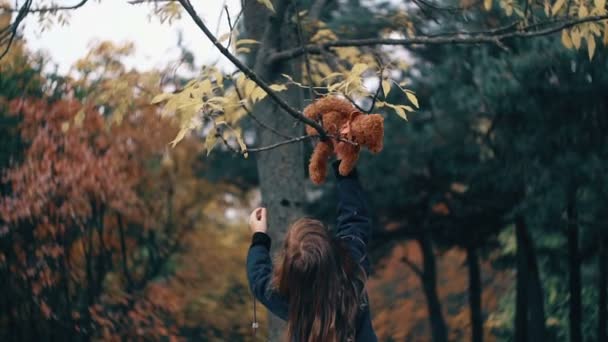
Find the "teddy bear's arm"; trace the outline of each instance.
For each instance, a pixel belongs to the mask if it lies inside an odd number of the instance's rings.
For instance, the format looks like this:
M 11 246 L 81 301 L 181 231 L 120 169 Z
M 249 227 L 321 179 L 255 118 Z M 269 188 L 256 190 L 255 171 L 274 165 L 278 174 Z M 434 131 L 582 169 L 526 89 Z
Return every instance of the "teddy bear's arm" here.
M 316 146 L 311 157 L 309 165 L 309 172 L 310 178 L 315 184 L 319 184 L 323 183 L 326 177 L 327 171 L 327 164 L 329 159 L 333 153 L 333 148 L 331 142 L 327 142 L 321 141 Z

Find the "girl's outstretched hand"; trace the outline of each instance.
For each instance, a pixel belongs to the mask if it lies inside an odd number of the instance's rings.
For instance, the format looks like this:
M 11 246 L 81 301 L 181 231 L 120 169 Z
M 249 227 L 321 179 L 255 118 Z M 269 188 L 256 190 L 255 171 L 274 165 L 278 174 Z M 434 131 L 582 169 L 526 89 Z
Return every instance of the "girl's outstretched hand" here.
M 266 208 L 261 207 L 253 210 L 249 218 L 249 226 L 252 234 L 258 232 L 267 233 L 267 215 Z

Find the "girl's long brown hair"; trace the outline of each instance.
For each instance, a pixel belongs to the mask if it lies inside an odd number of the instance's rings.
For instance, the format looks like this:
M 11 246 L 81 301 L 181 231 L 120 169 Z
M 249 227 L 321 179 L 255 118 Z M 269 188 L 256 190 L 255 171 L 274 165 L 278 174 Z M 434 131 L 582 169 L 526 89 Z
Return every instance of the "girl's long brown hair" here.
M 356 319 L 362 299 L 363 285 L 365 281 L 365 275 L 358 263 L 354 261 L 343 241 L 332 237 L 329 232 L 320 221 L 305 218 L 297 221 L 291 226 L 286 235 L 283 253 L 276 261 L 273 284 L 280 294 L 288 298 L 289 308 L 287 328 L 287 341 L 308 342 L 337 342 L 354 341 L 356 333 Z

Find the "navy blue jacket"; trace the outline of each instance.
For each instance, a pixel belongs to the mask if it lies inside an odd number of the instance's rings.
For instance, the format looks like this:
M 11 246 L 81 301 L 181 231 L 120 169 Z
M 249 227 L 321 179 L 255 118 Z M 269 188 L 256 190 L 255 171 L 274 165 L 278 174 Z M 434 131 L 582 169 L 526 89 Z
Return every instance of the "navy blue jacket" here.
M 333 164 L 337 180 L 338 208 L 338 215 L 335 235 L 346 241 L 353 258 L 358 261 L 368 276 L 370 271 L 370 263 L 367 256 L 366 247 L 370 238 L 371 228 L 371 220 L 365 196 L 358 179 L 356 169 L 347 176 L 340 176 L 337 171 L 338 163 Z M 285 321 L 288 319 L 288 300 L 269 287 L 273 271 L 271 257 L 269 252 L 271 241 L 268 235 L 261 233 L 255 233 L 252 239 L 252 243 L 247 256 L 247 274 L 251 290 L 256 298 L 274 314 Z M 377 338 L 372 326 L 369 305 L 365 305 L 360 311 L 357 324 L 356 342 L 376 342 Z

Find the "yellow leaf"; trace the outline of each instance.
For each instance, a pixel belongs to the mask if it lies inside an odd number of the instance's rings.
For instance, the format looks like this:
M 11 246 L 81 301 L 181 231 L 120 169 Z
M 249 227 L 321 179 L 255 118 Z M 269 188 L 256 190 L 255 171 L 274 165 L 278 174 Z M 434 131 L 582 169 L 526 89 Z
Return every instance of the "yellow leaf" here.
M 207 152 L 207 156 L 209 155 L 216 143 L 217 139 L 216 135 L 217 131 L 214 127 L 207 135 L 205 139 L 204 147 Z
M 492 0 L 484 0 L 484 8 L 489 11 L 492 7 Z
M 588 16 L 588 10 L 584 4 L 581 4 L 579 7 L 579 9 L 578 14 L 579 18 L 583 18 Z
M 248 156 L 247 147 L 244 141 L 240 132 L 235 132 L 235 137 L 245 158 L 249 157 Z
M 246 98 L 250 97 L 252 93 L 255 89 L 257 85 L 252 81 L 248 79 L 245 81 L 244 97 Z
M 222 42 L 227 41 L 231 34 L 232 33 L 225 33 L 221 35 L 218 39 L 219 42 Z
M 257 1 L 266 7 L 273 12 L 275 12 L 274 6 L 273 5 L 271 1 L 272 0 L 259 0 Z
M 403 106 L 403 107 L 406 111 L 413 112 L 416 110 L 410 106 L 406 105 Z
M 166 93 L 162 93 L 157 95 L 152 99 L 151 104 L 157 104 L 161 102 L 163 102 L 169 99 L 173 94 Z
M 252 39 L 238 39 L 235 44 L 236 46 L 252 44 L 258 44 L 260 43 L 256 40 Z
M 390 91 L 391 87 L 390 82 L 387 80 L 382 80 L 382 87 L 384 94 L 385 97 L 387 97 Z
M 184 127 L 182 128 L 181 128 L 174 140 L 173 139 L 170 143 L 172 147 L 175 147 L 185 136 L 189 130 L 189 129 Z
M 70 127 L 70 123 L 71 122 L 67 121 L 63 123 L 62 122 L 61 129 L 63 133 L 64 131 L 64 133 L 68 131 Z
M 589 59 L 592 60 L 593 58 L 596 46 L 595 37 L 592 35 L 588 35 L 587 38 L 587 43 Z
M 418 100 L 414 93 L 410 91 L 405 91 L 405 93 L 409 101 L 417 108 L 419 108 L 419 105 Z
M 608 46 L 608 20 L 604 21 L 604 30 L 603 43 Z
M 394 106 L 393 108 L 398 115 L 402 118 L 407 121 L 407 116 L 405 111 L 402 107 L 398 106 Z
M 354 65 L 351 71 L 351 74 L 354 76 L 359 76 L 365 71 L 369 68 L 368 67 L 366 64 L 360 63 L 358 63 Z
M 605 10 L 606 4 L 606 0 L 594 0 L 594 4 L 596 9 L 601 13 Z
M 84 121 L 85 117 L 85 111 L 82 109 L 78 111 L 78 112 L 74 118 L 74 123 L 76 127 L 80 127 Z
M 212 92 L 212 87 L 211 80 L 207 79 L 205 79 L 205 80 L 201 82 L 199 86 L 200 88 L 200 92 L 202 92 L 202 94 L 208 94 Z
M 253 103 L 257 102 L 261 100 L 267 96 L 267 94 L 263 89 L 259 87 L 255 87 L 250 96 Z
M 236 49 L 236 53 L 243 53 L 245 54 L 250 52 L 251 50 L 250 48 L 244 47 L 240 47 Z
M 271 89 L 278 92 L 282 91 L 287 90 L 287 86 L 286 86 L 283 84 L 274 84 L 270 85 L 270 87 Z
M 581 43 L 582 35 L 578 29 L 573 29 L 571 32 L 571 36 L 573 45 L 577 51 L 580 47 Z
M 562 38 L 561 36 L 562 43 L 567 49 L 571 49 L 573 48 L 573 44 L 569 34 L 567 30 L 565 29 L 563 30 L 562 31 Z
M 557 0 L 552 7 L 552 15 L 554 15 L 555 16 L 563 6 L 565 4 L 565 0 Z

